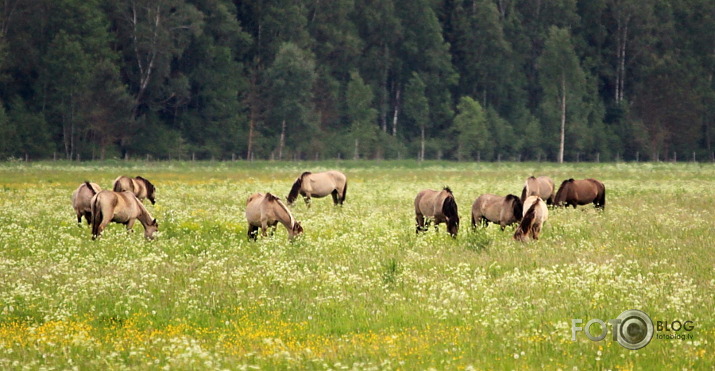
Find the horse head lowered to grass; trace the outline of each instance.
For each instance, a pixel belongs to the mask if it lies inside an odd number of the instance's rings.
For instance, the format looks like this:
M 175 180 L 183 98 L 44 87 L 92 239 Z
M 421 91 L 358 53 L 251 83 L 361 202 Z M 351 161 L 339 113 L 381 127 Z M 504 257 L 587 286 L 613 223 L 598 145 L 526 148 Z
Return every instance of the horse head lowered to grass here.
M 254 193 L 247 199 L 246 214 L 246 218 L 248 222 L 248 236 L 249 240 L 256 240 L 259 227 L 262 232 L 262 236 L 266 237 L 268 227 L 273 227 L 274 229 L 279 222 L 284 225 L 288 232 L 289 240 L 302 233 L 303 229 L 299 222 L 297 222 L 289 210 L 279 198 L 269 193 Z
M 574 208 L 578 205 L 585 205 L 591 203 L 595 204 L 595 208 L 604 209 L 606 204 L 606 192 L 605 185 L 601 182 L 595 179 L 589 179 L 579 180 L 569 179 L 563 181 L 555 197 L 554 205 L 559 206 L 573 206 Z
M 420 191 L 417 195 L 414 201 L 417 227 L 415 232 L 426 231 L 430 223 L 434 222 L 436 228 L 439 223 L 446 223 L 448 233 L 453 237 L 457 236 L 459 225 L 458 207 L 450 187 L 446 187 L 440 191 L 428 189 Z

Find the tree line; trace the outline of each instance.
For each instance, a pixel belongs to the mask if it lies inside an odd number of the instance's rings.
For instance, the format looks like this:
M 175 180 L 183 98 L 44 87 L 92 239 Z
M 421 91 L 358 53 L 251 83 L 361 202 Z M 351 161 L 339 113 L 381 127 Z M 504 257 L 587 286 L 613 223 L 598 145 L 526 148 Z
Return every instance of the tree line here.
M 411 158 L 422 159 L 579 161 L 713 159 L 713 121 L 715 117 L 715 2 L 706 0 L 124 0 L 8 0 L 0 4 L 0 158 L 41 158 L 90 159 L 145 157 L 168 159 L 240 159 Z

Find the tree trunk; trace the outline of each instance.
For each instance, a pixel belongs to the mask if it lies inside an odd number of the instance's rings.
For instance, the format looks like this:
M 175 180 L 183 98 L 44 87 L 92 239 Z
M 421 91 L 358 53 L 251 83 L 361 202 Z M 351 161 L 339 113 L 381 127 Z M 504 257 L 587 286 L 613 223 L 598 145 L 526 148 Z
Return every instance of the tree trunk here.
M 353 159 L 356 160 L 360 159 L 359 158 L 359 140 L 357 137 L 355 140 L 354 152 L 354 156 Z
M 249 121 L 249 131 L 248 136 L 247 151 L 246 158 L 250 161 L 252 158 L 253 147 L 254 127 L 255 123 L 253 118 L 252 117 Z
M 425 129 L 423 126 L 421 129 L 421 144 L 420 155 L 419 157 L 420 161 L 424 161 L 425 149 Z
M 384 46 L 383 64 L 384 62 L 383 74 L 382 79 L 383 79 L 382 83 L 381 106 L 381 119 L 382 131 L 386 133 L 387 131 L 387 122 L 388 98 L 387 88 L 388 72 L 388 63 L 389 47 L 386 43 Z
M 565 77 L 562 73 L 561 80 L 561 115 L 560 138 L 560 143 L 558 159 L 558 163 L 563 163 L 564 152 L 565 140 L 565 132 L 566 110 L 566 86 Z
M 395 101 L 394 108 L 393 116 L 392 137 L 396 136 L 397 132 L 398 118 L 400 107 L 400 91 L 399 86 L 396 91 Z
M 284 119 L 282 122 L 282 126 L 279 144 L 278 160 L 282 160 L 282 156 L 285 143 L 285 138 L 286 122 Z

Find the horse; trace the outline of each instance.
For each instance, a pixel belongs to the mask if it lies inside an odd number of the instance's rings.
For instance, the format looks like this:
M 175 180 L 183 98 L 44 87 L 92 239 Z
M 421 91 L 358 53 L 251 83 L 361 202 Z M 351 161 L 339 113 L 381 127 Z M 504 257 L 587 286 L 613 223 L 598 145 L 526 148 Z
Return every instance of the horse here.
M 299 194 L 303 196 L 307 206 L 310 207 L 310 203 L 311 197 L 320 198 L 327 196 L 328 194 L 332 195 L 334 205 L 342 205 L 346 198 L 347 186 L 347 179 L 345 175 L 338 171 L 333 170 L 329 171 L 316 173 L 304 172 L 296 179 L 286 199 L 288 205 L 292 205 Z
M 527 178 L 522 191 L 521 198 L 522 204 L 527 197 L 534 195 L 538 196 L 546 201 L 547 205 L 553 204 L 555 193 L 555 186 L 553 180 L 547 176 L 541 176 L 537 177 L 531 176 Z
M 453 237 L 457 236 L 459 225 L 458 207 L 452 192 L 449 187 L 445 187 L 443 190 L 439 191 L 428 189 L 420 191 L 417 195 L 414 201 L 417 227 L 416 228 L 416 233 L 427 230 L 430 223 L 434 221 L 436 229 L 438 224 L 445 222 L 447 225 L 447 231 Z M 425 219 L 428 220 L 425 226 Z
M 248 240 L 256 240 L 259 226 L 262 231 L 262 236 L 266 236 L 267 227 L 275 228 L 278 222 L 284 225 L 288 232 L 289 239 L 292 239 L 303 232 L 302 226 L 294 218 L 288 209 L 279 198 L 269 193 L 264 194 L 260 193 L 254 193 L 247 199 L 246 214 L 246 218 L 248 222 Z
M 77 224 L 81 223 L 82 216 L 84 216 L 88 226 L 91 222 L 91 200 L 94 195 L 102 190 L 98 184 L 85 181 L 74 191 L 71 197 L 73 207 L 76 213 L 77 219 Z
M 98 193 L 91 198 L 92 230 L 93 240 L 100 236 L 105 227 L 111 222 L 121 223 L 126 225 L 127 230 L 131 230 L 135 221 L 139 220 L 143 226 L 145 231 L 145 237 L 148 239 L 153 239 L 155 234 L 158 230 L 158 225 L 157 220 L 152 217 L 139 199 L 132 193 L 127 191 L 123 192 L 118 192 L 103 190 Z
M 489 222 L 497 223 L 501 226 L 501 230 L 504 230 L 506 226 L 520 221 L 522 217 L 522 201 L 517 196 L 510 194 L 505 197 L 489 194 L 482 194 L 474 202 L 472 206 L 472 226 L 476 227 L 478 221 L 483 226 L 487 226 Z
M 137 198 L 143 201 L 147 197 L 152 204 L 155 204 L 155 196 L 156 188 L 150 181 L 140 176 L 133 178 L 125 176 L 120 176 L 114 180 L 113 191 L 118 192 L 128 191 L 133 193 Z
M 517 228 L 513 237 L 516 240 L 524 242 L 530 237 L 534 240 L 538 240 L 539 235 L 543 225 L 548 220 L 548 209 L 544 201 L 538 196 L 528 196 L 525 201 L 523 208 L 524 212 L 521 222 Z
M 577 205 L 584 205 L 592 203 L 599 209 L 604 209 L 606 204 L 606 192 L 605 185 L 601 182 L 595 179 L 589 179 L 579 180 L 569 179 L 563 181 L 555 197 L 554 204 L 557 206 L 573 206 L 575 209 Z

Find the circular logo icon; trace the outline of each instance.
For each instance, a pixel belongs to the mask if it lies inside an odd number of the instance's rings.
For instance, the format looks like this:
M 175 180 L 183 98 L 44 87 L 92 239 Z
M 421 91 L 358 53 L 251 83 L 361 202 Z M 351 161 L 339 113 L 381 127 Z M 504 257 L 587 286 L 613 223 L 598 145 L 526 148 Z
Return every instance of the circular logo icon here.
M 619 344 L 628 349 L 635 350 L 645 347 L 651 340 L 654 333 L 654 327 L 651 319 L 647 314 L 639 310 L 632 309 L 625 311 L 618 316 L 617 319 L 621 320 L 618 330 L 617 340 Z

